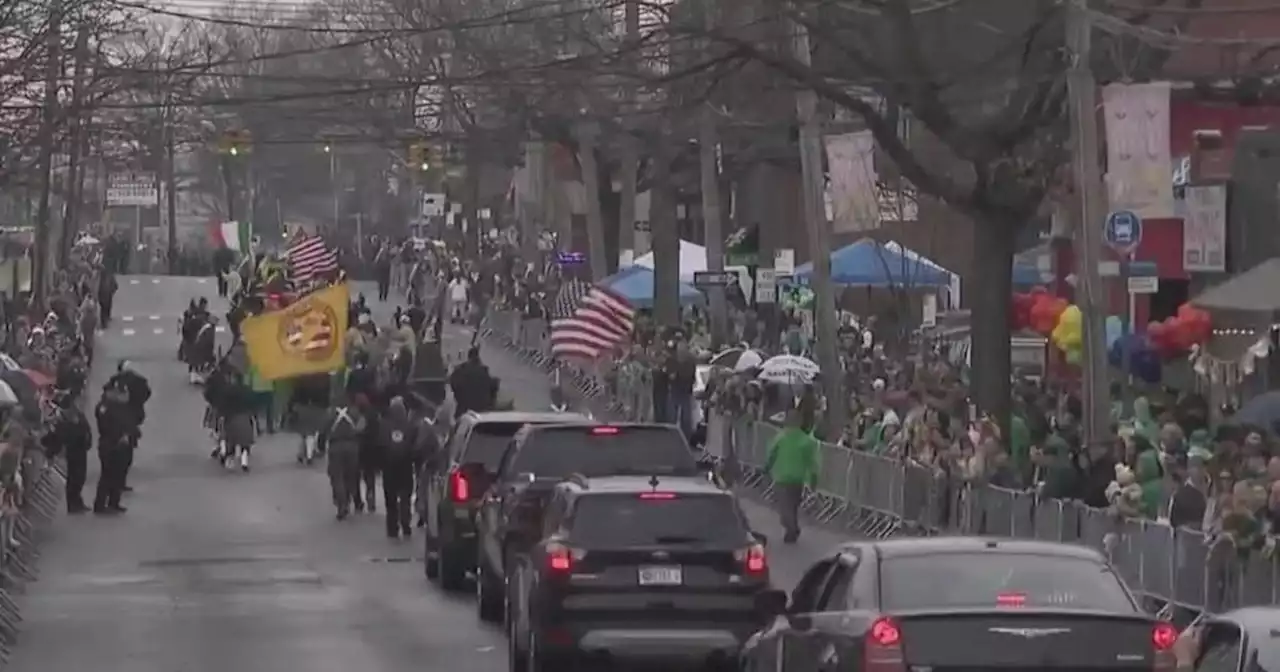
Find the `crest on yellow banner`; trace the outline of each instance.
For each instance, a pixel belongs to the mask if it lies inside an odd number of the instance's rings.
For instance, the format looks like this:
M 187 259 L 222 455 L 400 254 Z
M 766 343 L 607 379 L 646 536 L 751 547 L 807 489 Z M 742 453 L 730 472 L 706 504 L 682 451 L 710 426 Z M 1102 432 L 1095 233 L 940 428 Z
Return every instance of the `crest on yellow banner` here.
M 245 319 L 241 329 L 250 362 L 264 380 L 276 380 L 339 370 L 345 365 L 345 333 L 348 327 L 349 290 L 346 284 L 339 284 L 313 293 L 282 309 Z

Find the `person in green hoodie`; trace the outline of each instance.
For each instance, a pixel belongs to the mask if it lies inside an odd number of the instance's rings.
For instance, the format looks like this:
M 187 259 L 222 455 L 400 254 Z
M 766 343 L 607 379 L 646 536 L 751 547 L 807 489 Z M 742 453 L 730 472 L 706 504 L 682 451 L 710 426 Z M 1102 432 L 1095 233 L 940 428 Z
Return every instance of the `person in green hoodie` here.
M 802 417 L 794 410 L 788 414 L 786 425 L 771 443 L 765 468 L 773 480 L 780 520 L 785 532 L 783 541 L 788 544 L 795 543 L 800 534 L 799 509 L 803 499 L 804 488 L 816 486 L 819 471 L 818 440 L 802 428 Z
M 254 401 L 255 414 L 261 423 L 260 433 L 274 433 L 276 426 L 275 390 L 273 383 L 262 378 L 256 367 L 251 366 L 249 378 Z

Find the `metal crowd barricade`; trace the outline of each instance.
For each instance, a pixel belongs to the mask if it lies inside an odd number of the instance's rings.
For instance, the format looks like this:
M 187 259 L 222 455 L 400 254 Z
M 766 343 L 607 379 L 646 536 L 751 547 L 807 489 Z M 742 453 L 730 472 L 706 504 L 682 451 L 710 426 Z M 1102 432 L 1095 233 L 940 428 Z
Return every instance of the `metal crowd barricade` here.
M 968 534 L 1084 544 L 1103 551 L 1136 595 L 1159 611 L 1221 611 L 1243 606 L 1268 605 L 1280 602 L 1280 567 L 1275 559 L 1253 548 L 1242 552 L 1227 536 L 1210 536 L 1192 529 L 1176 529 L 1157 521 L 1120 518 L 1108 511 L 1088 508 L 1075 501 L 1040 498 L 1036 493 L 962 482 L 933 467 L 823 443 L 821 447 L 821 472 L 816 486 L 803 500 L 804 511 L 817 523 L 863 537 L 881 538 L 905 535 Z M 718 414 L 708 420 L 708 453 L 731 468 L 736 482 L 767 500 L 772 500 L 772 483 L 763 469 L 777 428 L 747 414 L 732 418 Z
M 24 485 L 21 494 L 0 517 L 0 664 L 7 663 L 17 639 L 22 617 L 20 608 L 14 597 L 23 592 L 26 583 L 37 578 L 35 567 L 39 557 L 38 547 L 43 532 L 56 515 L 61 503 L 65 482 L 65 471 L 59 462 L 47 460 L 40 450 L 31 450 L 25 455 L 20 467 L 20 482 Z M 18 477 L 11 482 L 17 487 Z M 12 497 L 14 493 L 4 493 L 6 497 Z

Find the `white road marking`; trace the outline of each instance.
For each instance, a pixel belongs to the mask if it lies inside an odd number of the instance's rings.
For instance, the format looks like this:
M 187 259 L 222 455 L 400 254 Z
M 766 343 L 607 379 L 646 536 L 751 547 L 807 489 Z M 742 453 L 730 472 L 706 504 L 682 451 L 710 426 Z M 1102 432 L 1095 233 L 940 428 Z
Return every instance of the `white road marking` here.
M 200 284 L 205 284 L 208 282 L 208 278 L 204 277 L 196 278 L 196 282 Z
M 149 319 L 153 321 L 157 321 L 161 319 L 161 315 L 151 315 L 150 314 Z
M 125 322 L 131 322 L 134 320 L 134 316 L 121 316 L 121 320 Z
M 158 327 L 153 329 L 153 333 L 158 335 L 163 333 L 164 332 L 163 328 Z
M 140 280 L 136 279 L 130 279 L 130 284 L 135 285 L 140 284 Z
M 226 332 L 226 330 L 227 330 L 225 326 L 216 326 L 215 328 L 215 332 L 220 333 Z
M 134 329 L 127 328 L 122 330 L 122 334 L 126 336 L 130 336 L 135 334 L 136 333 Z
M 152 278 L 152 284 L 160 284 L 161 280 L 158 278 Z

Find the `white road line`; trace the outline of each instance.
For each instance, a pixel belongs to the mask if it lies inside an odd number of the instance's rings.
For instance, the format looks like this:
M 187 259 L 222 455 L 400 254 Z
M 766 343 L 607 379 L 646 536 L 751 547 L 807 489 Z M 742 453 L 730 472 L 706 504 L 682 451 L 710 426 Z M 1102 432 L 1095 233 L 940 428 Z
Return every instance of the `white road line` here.
M 158 278 L 152 278 L 151 282 L 153 283 L 151 284 L 160 284 L 161 280 Z
M 121 316 L 121 320 L 125 322 L 131 322 L 134 320 L 134 316 Z
M 134 329 L 126 328 L 122 330 L 122 334 L 126 336 L 130 336 L 135 334 L 136 333 Z
M 219 333 L 223 333 L 227 330 L 225 326 L 220 325 L 215 327 L 215 332 Z
M 149 319 L 153 321 L 157 321 L 161 319 L 161 315 L 151 315 L 150 314 Z
M 153 334 L 157 334 L 158 335 L 163 333 L 164 332 L 163 328 L 158 327 L 153 329 Z
M 197 280 L 195 281 L 200 284 L 205 284 L 208 282 L 208 278 L 203 277 L 195 279 Z
M 135 285 L 140 284 L 140 280 L 136 279 L 130 279 L 130 284 Z

